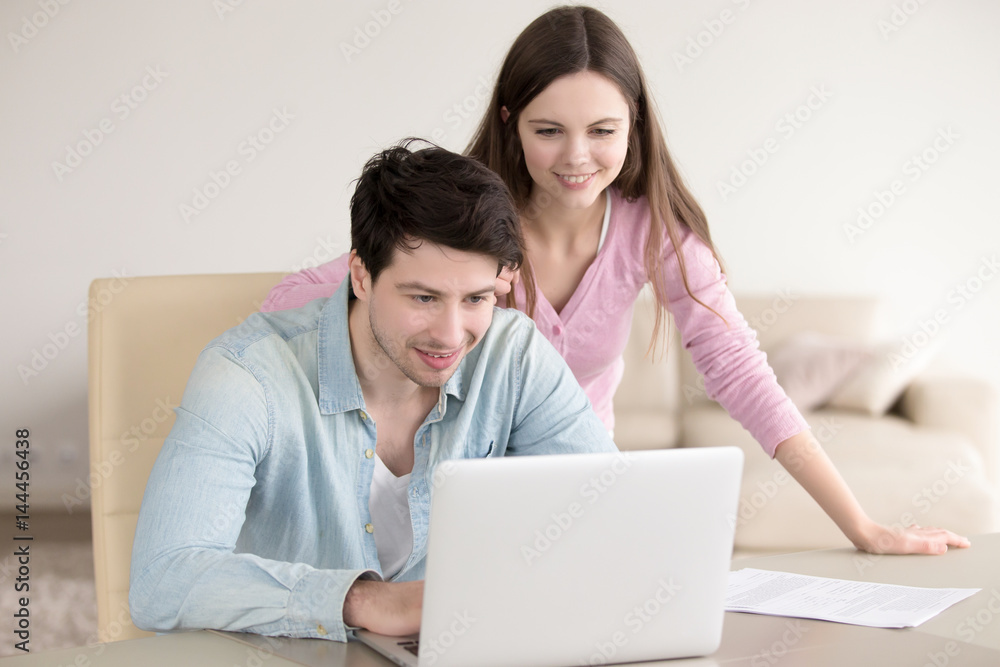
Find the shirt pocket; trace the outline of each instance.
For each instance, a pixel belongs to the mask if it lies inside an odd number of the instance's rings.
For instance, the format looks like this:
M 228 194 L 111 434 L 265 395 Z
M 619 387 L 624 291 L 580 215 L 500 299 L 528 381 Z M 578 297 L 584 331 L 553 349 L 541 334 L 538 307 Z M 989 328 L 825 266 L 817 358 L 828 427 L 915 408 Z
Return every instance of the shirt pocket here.
M 487 441 L 481 440 L 470 442 L 467 451 L 467 458 L 487 458 L 496 455 L 496 442 L 493 438 Z

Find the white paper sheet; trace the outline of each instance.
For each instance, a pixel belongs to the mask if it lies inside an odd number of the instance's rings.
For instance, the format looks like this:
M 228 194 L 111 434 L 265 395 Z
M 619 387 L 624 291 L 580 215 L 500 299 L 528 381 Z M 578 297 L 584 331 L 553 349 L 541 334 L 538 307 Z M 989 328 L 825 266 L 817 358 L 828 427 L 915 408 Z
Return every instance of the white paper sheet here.
M 727 611 L 817 619 L 873 627 L 891 628 L 914 627 L 933 617 L 948 607 L 972 595 L 982 589 L 942 588 L 924 588 L 843 580 L 748 568 L 730 572 L 726 602 Z

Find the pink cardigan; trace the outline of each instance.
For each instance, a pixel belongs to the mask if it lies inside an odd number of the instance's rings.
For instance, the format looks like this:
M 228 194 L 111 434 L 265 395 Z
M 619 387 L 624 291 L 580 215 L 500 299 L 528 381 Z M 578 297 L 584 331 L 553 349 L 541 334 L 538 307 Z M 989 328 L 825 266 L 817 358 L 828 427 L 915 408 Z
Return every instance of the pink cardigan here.
M 691 353 L 695 366 L 704 377 L 707 395 L 725 407 L 753 436 L 771 457 L 780 442 L 810 427 L 779 386 L 752 331 L 736 307 L 724 275 L 707 246 L 688 230 L 683 231 L 681 245 L 692 293 L 725 318 L 725 322 L 692 299 L 683 286 L 675 248 L 667 241 L 662 256 L 667 307 L 675 320 L 684 347 Z M 649 230 L 649 208 L 644 197 L 629 203 L 615 189 L 608 189 L 612 199 L 609 225 L 603 246 L 563 310 L 557 314 L 539 290 L 534 318 L 537 328 L 563 356 L 609 430 L 614 429 L 613 398 L 625 368 L 622 356 L 630 332 L 633 306 L 642 287 L 650 281 L 643 264 L 643 249 Z M 289 309 L 332 294 L 347 273 L 347 255 L 315 268 L 289 275 L 271 291 L 261 308 L 265 311 Z M 519 282 L 515 287 L 518 305 L 525 304 L 524 287 Z

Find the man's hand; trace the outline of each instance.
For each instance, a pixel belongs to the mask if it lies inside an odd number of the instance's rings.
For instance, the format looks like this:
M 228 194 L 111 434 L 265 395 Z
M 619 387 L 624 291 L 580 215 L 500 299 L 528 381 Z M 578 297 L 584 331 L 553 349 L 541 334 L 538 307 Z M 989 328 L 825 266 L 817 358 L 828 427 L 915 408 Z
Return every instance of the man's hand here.
M 346 626 L 364 628 L 380 634 L 399 636 L 414 634 L 419 631 L 424 581 L 394 583 L 363 580 L 356 580 L 349 590 L 345 599 L 343 611 L 343 619 Z
M 508 294 L 519 280 L 519 271 L 513 271 L 505 266 L 501 271 L 496 280 L 495 291 L 495 296 L 499 297 Z
M 920 527 L 915 525 L 900 529 L 891 529 L 878 524 L 873 524 L 865 530 L 862 538 L 855 541 L 855 546 L 864 551 L 879 554 L 929 554 L 934 555 L 946 553 L 949 546 L 953 547 L 966 548 L 970 546 L 970 540 L 945 529 Z

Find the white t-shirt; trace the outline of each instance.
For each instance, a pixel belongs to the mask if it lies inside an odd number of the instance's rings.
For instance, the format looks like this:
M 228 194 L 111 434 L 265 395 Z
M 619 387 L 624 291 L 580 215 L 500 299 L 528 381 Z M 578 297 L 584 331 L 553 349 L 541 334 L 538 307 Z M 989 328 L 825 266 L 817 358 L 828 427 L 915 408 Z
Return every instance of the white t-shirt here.
M 408 489 L 410 474 L 397 477 L 390 471 L 376 454 L 374 458 L 375 465 L 370 493 L 369 510 L 374 528 L 373 534 L 384 579 L 389 580 L 401 571 L 412 551 L 413 539 L 412 525 L 408 502 Z

